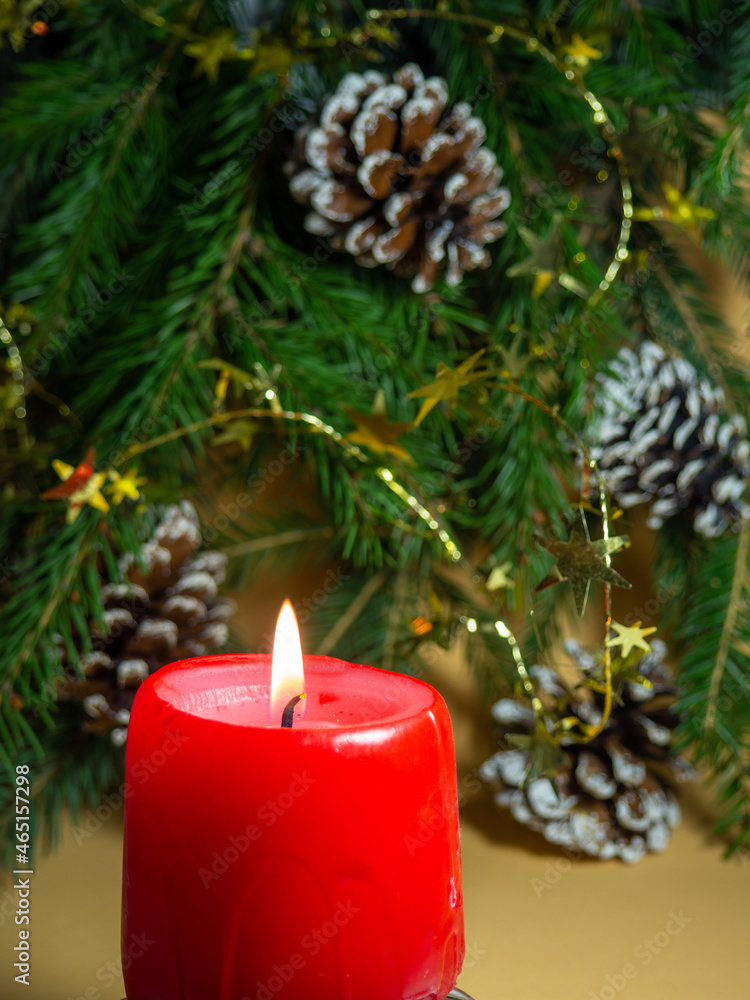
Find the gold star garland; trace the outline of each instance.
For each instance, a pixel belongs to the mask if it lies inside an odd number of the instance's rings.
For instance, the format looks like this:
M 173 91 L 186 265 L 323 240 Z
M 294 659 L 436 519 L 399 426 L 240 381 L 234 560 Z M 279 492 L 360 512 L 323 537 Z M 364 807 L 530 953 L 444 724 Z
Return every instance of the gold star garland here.
M 603 559 L 623 547 L 629 541 L 625 535 L 591 542 L 582 506 L 578 507 L 567 541 L 537 535 L 535 541 L 555 558 L 558 571 L 561 575 L 560 580 L 546 578 L 538 585 L 537 590 L 544 589 L 551 584 L 565 580 L 570 582 L 579 615 L 584 616 L 591 580 L 595 579 L 630 589 L 630 583 L 617 573 Z
M 252 407 L 221 413 L 166 433 L 146 442 L 132 445 L 122 454 L 123 464 L 139 454 L 205 428 L 244 419 L 282 419 L 309 425 L 315 432 L 323 434 L 344 450 L 346 454 L 366 464 L 371 464 L 367 454 L 352 440 L 313 414 L 282 409 L 275 387 L 261 369 L 268 386 L 263 394 L 270 408 Z M 619 541 L 610 537 L 607 494 L 603 478 L 584 441 L 556 410 L 512 384 L 497 384 L 497 389 L 517 395 L 540 408 L 570 435 L 584 456 L 584 468 L 595 477 L 599 492 L 603 531 L 601 543 L 601 561 L 608 569 L 611 564 L 610 551 L 620 547 Z M 441 542 L 451 562 L 460 563 L 472 580 L 477 577 L 474 570 L 438 517 L 423 504 L 416 494 L 405 487 L 390 468 L 377 465 L 375 473 L 403 503 L 409 506 Z M 603 661 L 605 703 L 599 724 L 589 725 L 576 718 L 562 719 L 549 737 L 554 741 L 564 736 L 577 742 L 588 742 L 599 734 L 607 723 L 612 708 L 612 679 L 610 646 L 618 644 L 605 642 Z M 538 714 L 543 713 L 543 706 L 536 696 L 521 654 L 520 645 L 507 624 L 499 618 L 494 624 L 495 631 L 508 641 L 521 682 Z M 605 573 L 604 588 L 605 610 L 605 635 L 608 641 L 611 623 L 610 582 Z M 588 476 L 584 476 L 581 485 L 582 498 L 587 494 Z M 476 632 L 476 621 L 467 618 L 465 627 Z M 572 731 L 576 725 L 582 730 L 581 736 Z
M 573 35 L 569 44 L 561 46 L 560 56 L 534 36 L 514 26 L 474 15 L 450 10 L 447 6 L 440 5 L 434 10 L 410 8 L 392 10 L 368 9 L 364 24 L 338 35 L 326 25 L 321 30 L 321 38 L 315 38 L 305 31 L 297 31 L 296 48 L 300 50 L 323 47 L 334 47 L 345 43 L 361 45 L 363 39 L 373 37 L 393 46 L 397 41 L 390 31 L 392 21 L 407 19 L 433 19 L 465 24 L 487 31 L 485 41 L 490 47 L 499 43 L 504 37 L 523 43 L 527 51 L 540 55 L 569 82 L 590 107 L 594 124 L 606 142 L 608 156 L 617 163 L 622 197 L 622 218 L 615 252 L 597 288 L 586 300 L 593 305 L 611 285 L 629 254 L 628 247 L 633 216 L 633 198 L 627 162 L 621 146 L 617 141 L 617 130 L 601 102 L 585 84 L 583 71 L 592 59 L 597 59 L 603 54 L 578 35 Z M 209 78 L 215 80 L 218 76 L 219 65 L 223 59 L 254 59 L 261 54 L 237 44 L 230 29 L 220 29 L 211 38 L 193 32 L 183 24 L 169 22 L 151 8 L 143 8 L 134 0 L 121 0 L 132 12 L 152 24 L 188 41 L 187 52 L 198 59 L 199 65 Z M 583 292 L 565 281 L 564 285 L 579 294 Z M 537 293 L 541 294 L 542 277 L 537 283 Z
M 451 560 L 455 562 L 459 561 L 463 558 L 461 552 L 447 531 L 442 527 L 437 519 L 414 495 L 409 493 L 395 478 L 392 472 L 388 468 L 378 467 L 375 474 L 387 484 L 389 488 L 425 522 L 430 530 L 435 532 L 442 543 Z
M 220 65 L 223 61 L 232 60 L 254 60 L 257 54 L 251 49 L 241 49 L 236 46 L 236 34 L 232 29 L 222 28 L 198 42 L 192 42 L 184 46 L 183 51 L 196 60 L 195 76 L 205 75 L 211 84 L 218 83 Z
M 494 349 L 502 358 L 499 374 L 504 378 L 513 382 L 519 382 L 529 363 L 539 356 L 538 349 L 533 353 L 527 352 L 522 354 L 523 331 L 518 328 L 516 324 L 512 324 L 508 330 L 515 335 L 509 346 L 498 344 Z
M 595 558 L 594 571 L 604 581 L 605 627 L 605 639 L 609 637 L 611 624 L 610 583 L 615 582 L 622 586 L 629 586 L 628 582 L 611 570 L 611 553 L 622 546 L 624 540 L 611 537 L 609 529 L 610 519 L 606 488 L 603 478 L 584 441 L 557 411 L 512 383 L 497 383 L 493 388 L 513 394 L 540 408 L 572 438 L 583 456 L 585 473 L 581 485 L 581 504 L 588 493 L 589 476 L 593 475 L 597 484 L 603 528 L 603 538 L 598 542 L 590 543 L 584 521 L 585 542 Z M 599 734 L 605 726 L 611 712 L 612 702 L 612 681 L 610 648 L 605 641 L 603 664 L 605 679 L 605 705 L 600 722 L 595 726 L 589 725 L 574 717 L 561 722 L 568 737 L 586 743 Z M 528 695 L 530 682 L 522 661 L 519 666 L 520 647 L 514 635 L 504 636 L 508 627 L 504 622 L 496 623 L 498 633 L 508 639 L 521 681 Z M 570 731 L 575 725 L 583 729 L 583 736 L 579 737 Z M 497 371 L 488 371 L 487 377 L 497 375 Z M 580 610 L 581 606 L 580 598 L 577 602 Z M 459 552 L 457 560 L 462 558 Z M 468 566 L 470 574 L 473 570 Z
M 352 439 L 352 434 L 347 437 L 315 415 L 299 411 L 284 410 L 281 406 L 276 389 L 263 369 L 256 365 L 256 373 L 265 386 L 264 397 L 270 408 L 252 407 L 219 413 L 190 425 L 173 430 L 145 442 L 132 445 L 124 451 L 121 461 L 124 465 L 137 455 L 169 442 L 203 429 L 239 420 L 279 418 L 308 425 L 316 432 L 325 435 L 344 451 L 350 457 L 355 458 L 365 464 L 371 463 L 369 457 Z M 446 553 L 451 561 L 457 562 L 463 559 L 461 551 L 435 514 L 428 510 L 416 495 L 403 486 L 391 469 L 379 464 L 375 470 L 376 475 L 388 485 L 389 489 L 414 511 L 441 542 Z M 209 365 L 220 369 L 220 365 Z M 209 367 L 203 362 L 202 367 Z M 407 428 L 414 425 L 407 423 Z
M 524 275 L 534 275 L 534 281 L 532 286 L 531 297 L 535 299 L 543 295 L 552 282 L 556 280 L 561 286 L 585 299 L 590 295 L 586 286 L 567 272 L 564 268 L 561 226 L 563 215 L 556 213 L 546 235 L 542 237 L 525 226 L 518 226 L 518 234 L 530 252 L 528 256 L 505 270 L 509 278 Z M 581 263 L 577 256 L 573 262 Z
M 137 467 L 133 466 L 123 475 L 114 470 L 109 470 L 108 474 L 111 484 L 104 489 L 111 494 L 113 505 L 118 506 L 123 502 L 126 497 L 135 501 L 141 499 L 140 487 L 148 482 L 147 477 L 139 477 Z
M 486 378 L 487 373 L 482 371 L 478 372 L 472 370 L 485 352 L 483 348 L 452 370 L 442 362 L 437 366 L 435 382 L 431 384 L 408 394 L 407 399 L 425 397 L 413 426 L 419 426 L 432 409 L 441 401 L 445 402 L 451 414 L 457 404 L 459 390 L 479 379 Z
M 509 589 L 514 586 L 514 580 L 509 577 L 508 574 L 512 567 L 511 561 L 507 561 L 502 564 L 491 569 L 486 584 L 486 589 L 491 592 L 502 588 Z
M 593 111 L 593 120 L 608 144 L 608 155 L 618 163 L 623 205 L 623 214 L 615 254 L 596 290 L 587 300 L 592 305 L 611 285 L 629 254 L 628 247 L 633 215 L 632 194 L 627 165 L 621 149 L 615 142 L 616 130 L 598 98 L 585 85 L 579 69 L 602 54 L 582 40 L 573 39 L 572 45 L 565 47 L 567 61 L 562 60 L 536 38 L 514 27 L 439 7 L 435 11 L 408 9 L 390 11 L 368 10 L 368 23 L 376 34 L 385 30 L 376 23 L 411 17 L 458 21 L 490 30 L 486 41 L 491 45 L 498 43 L 504 35 L 524 43 L 528 51 L 538 53 L 572 83 Z M 246 418 L 281 418 L 305 423 L 329 437 L 350 455 L 366 463 L 367 458 L 350 435 L 349 440 L 315 415 L 282 409 L 274 389 L 268 389 L 264 396 L 272 404 L 270 410 L 254 407 L 227 413 L 217 413 L 212 417 L 127 449 L 122 460 L 207 426 Z M 223 45 L 210 47 L 208 39 L 192 32 L 182 25 L 171 24 L 155 12 L 142 8 L 131 0 L 122 0 L 129 8 L 154 25 L 167 29 L 189 41 L 192 50 L 209 79 L 216 79 L 221 60 L 229 55 L 224 39 L 218 39 Z M 407 503 L 439 538 L 453 561 L 462 561 L 461 552 L 435 516 L 397 480 L 390 469 L 378 467 L 375 472 L 403 502 Z M 583 452 L 589 468 L 598 480 L 603 526 L 603 541 L 609 540 L 609 524 L 606 491 L 599 471 L 575 432 L 557 414 L 544 404 L 512 386 L 502 386 L 507 391 L 514 392 L 543 409 L 572 433 Z M 592 738 L 605 726 L 611 707 L 611 671 L 608 639 L 604 657 L 606 692 L 605 709 L 598 727 L 585 726 L 584 740 Z M 531 682 L 525 669 L 517 640 L 505 623 L 498 620 L 495 625 L 499 634 L 509 641 L 519 675 L 528 693 Z M 605 611 L 607 633 L 611 624 L 609 581 L 605 585 Z M 122 478 L 138 493 L 135 471 Z M 249 50 L 236 50 L 234 58 L 254 58 Z M 0 338 L 8 345 L 10 336 L 3 324 L 0 328 Z M 609 550 L 605 547 L 603 561 L 607 568 L 610 564 Z M 536 711 L 541 708 L 535 695 L 532 701 Z M 337 44 L 338 39 L 332 39 L 324 44 Z M 570 61 L 576 63 L 577 69 L 571 69 Z M 120 499 L 129 494 L 126 487 Z M 370 440 L 361 442 L 371 447 Z
M 623 659 L 628 657 L 633 648 L 638 648 L 647 653 L 651 651 L 651 647 L 644 637 L 657 631 L 656 627 L 642 628 L 640 620 L 630 627 L 623 625 L 616 621 L 612 621 L 612 628 L 617 634 L 616 638 L 611 637 L 605 641 L 605 645 L 611 648 L 621 646 L 621 655 Z
M 188 426 L 171 431 L 147 442 L 130 446 L 123 455 L 123 463 L 135 455 L 210 426 L 241 419 L 282 419 L 303 423 L 329 438 L 349 455 L 367 465 L 371 461 L 358 445 L 314 414 L 282 409 L 275 388 L 267 388 L 264 395 L 270 409 L 254 407 L 217 414 Z M 425 506 L 417 496 L 403 485 L 389 467 L 376 466 L 375 473 L 403 503 L 407 505 L 439 539 L 449 559 L 455 563 L 460 563 L 472 580 L 477 575 L 438 517 Z M 603 479 L 584 442 L 570 425 L 553 409 L 516 386 L 499 384 L 496 388 L 518 395 L 540 408 L 572 437 L 583 454 L 585 466 L 596 479 L 598 485 L 603 525 L 602 563 L 610 567 L 610 547 L 609 516 L 606 490 Z M 602 731 L 610 715 L 612 704 L 612 683 L 610 647 L 605 645 L 603 661 L 605 703 L 601 718 L 597 725 L 588 725 L 575 718 L 561 720 L 553 729 L 550 739 L 557 743 L 563 735 L 578 742 L 588 742 Z M 508 641 L 520 680 L 541 721 L 543 707 L 535 692 L 524 663 L 519 642 L 507 624 L 499 619 L 493 624 L 497 633 Z M 605 580 L 605 634 L 609 634 L 611 619 L 609 582 Z M 468 631 L 476 631 L 476 620 L 465 619 Z M 571 731 L 577 725 L 582 731 L 581 736 Z M 582 482 L 582 496 L 587 491 L 586 483 Z M 538 731 L 545 732 L 543 724 Z
M 0 340 L 5 346 L 8 353 L 8 366 L 12 381 L 11 391 L 15 397 L 14 415 L 19 422 L 17 426 L 20 441 L 25 448 L 28 444 L 28 438 L 25 420 L 26 416 L 26 390 L 23 363 L 19 348 L 0 315 Z
M 205 41 L 205 37 L 189 29 L 186 25 L 169 21 L 157 13 L 153 7 L 146 8 L 141 6 L 134 0 L 122 0 L 125 6 L 133 13 L 154 26 L 168 31 L 172 34 L 189 41 L 199 43 Z
M 370 415 L 363 413 L 350 407 L 343 407 L 344 411 L 357 425 L 357 429 L 346 437 L 351 443 L 365 446 L 377 454 L 390 454 L 409 463 L 413 462 L 411 455 L 398 441 L 399 437 L 413 428 L 414 424 L 410 421 L 400 422 L 388 422 L 386 415 L 385 397 L 382 390 L 377 391 Z
M 524 662 L 517 639 L 506 623 L 498 619 L 494 624 L 498 634 L 508 642 L 516 665 L 516 669 L 538 719 L 542 717 L 543 706 L 534 688 Z
M 715 218 L 716 213 L 711 209 L 696 205 L 689 197 L 681 192 L 669 182 L 663 181 L 662 186 L 667 204 L 637 208 L 634 212 L 633 218 L 638 221 L 666 222 L 676 226 L 684 227 L 693 237 L 698 238 L 700 234 L 699 222 Z
M 566 55 L 566 60 L 582 68 L 586 67 L 592 59 L 597 60 L 601 58 L 603 54 L 602 51 L 590 45 L 578 32 L 572 34 L 571 42 L 561 47 Z
M 256 367 L 257 375 L 266 387 L 263 396 L 269 408 L 258 406 L 218 413 L 189 425 L 171 431 L 145 442 L 131 445 L 123 454 L 121 460 L 123 465 L 137 455 L 205 428 L 247 419 L 281 419 L 304 424 L 329 438 L 349 456 L 369 465 L 372 461 L 359 445 L 314 414 L 283 409 L 271 379 L 262 368 Z M 605 704 L 600 720 L 596 725 L 589 725 L 576 718 L 565 718 L 553 724 L 552 731 L 548 732 L 542 704 L 535 691 L 523 659 L 519 642 L 506 622 L 497 618 L 492 627 L 509 644 L 520 682 L 530 699 L 538 720 L 536 731 L 556 746 L 562 737 L 584 743 L 596 737 L 607 723 L 612 708 L 612 678 L 610 644 L 605 644 L 603 660 Z M 430 511 L 417 495 L 404 486 L 390 468 L 378 464 L 374 472 L 401 501 L 411 509 L 438 538 L 451 562 L 459 564 L 473 582 L 477 579 L 475 571 L 437 515 Z M 584 456 L 584 466 L 596 479 L 599 491 L 603 528 L 602 562 L 609 569 L 611 543 L 618 543 L 609 535 L 609 516 L 606 489 L 603 479 L 583 440 L 556 410 L 512 384 L 499 384 L 496 388 L 517 395 L 540 408 L 570 435 Z M 608 638 L 611 623 L 610 584 L 605 578 L 605 633 Z M 462 619 L 468 631 L 477 631 L 477 622 L 473 619 Z M 588 478 L 584 475 L 581 487 L 582 496 L 586 494 Z M 576 725 L 582 731 L 579 735 L 573 731 Z M 219 369 L 221 378 L 221 365 L 212 365 Z
M 598 490 L 602 520 L 603 548 L 602 562 L 609 569 L 612 557 L 607 549 L 610 542 L 610 518 L 606 485 L 596 463 L 592 458 L 585 442 L 557 411 L 517 386 L 510 384 L 497 384 L 496 389 L 516 395 L 541 409 L 569 435 L 578 447 L 583 457 L 585 474 L 581 483 L 581 501 L 587 496 L 589 476 L 594 476 Z M 611 714 L 613 691 L 610 647 L 605 643 L 603 661 L 605 702 L 599 722 L 595 725 L 588 724 L 577 718 L 572 717 L 562 720 L 548 737 L 554 742 L 564 734 L 567 739 L 583 743 L 589 742 L 602 732 Z M 611 622 L 611 601 L 610 582 L 604 581 L 605 639 L 609 637 Z M 514 636 L 513 643 L 509 640 L 521 682 L 528 694 L 530 681 L 524 671 L 519 670 L 516 652 L 519 648 Z M 543 738 L 547 738 L 545 726 L 537 724 L 536 730 Z M 540 712 L 535 703 L 531 702 L 540 722 Z M 572 732 L 575 726 L 582 730 L 582 735 Z M 503 631 L 498 627 L 499 634 L 504 635 Z
M 598 287 L 586 300 L 592 305 L 598 301 L 611 285 L 629 254 L 628 248 L 633 215 L 633 196 L 627 161 L 620 145 L 617 141 L 617 130 L 602 104 L 596 96 L 585 84 L 581 65 L 572 66 L 565 58 L 561 58 L 536 37 L 506 23 L 497 23 L 487 18 L 459 12 L 441 6 L 434 10 L 416 9 L 382 10 L 373 8 L 367 12 L 368 21 L 378 21 L 388 24 L 393 20 L 409 18 L 442 20 L 470 25 L 488 31 L 485 42 L 491 46 L 497 44 L 505 37 L 521 42 L 529 52 L 536 53 L 543 58 L 571 83 L 593 112 L 593 122 L 607 144 L 607 155 L 617 163 L 622 199 L 622 217 L 615 252 Z M 589 58 L 598 50 L 590 49 Z
M 368 11 L 365 26 L 354 30 L 366 36 L 387 38 L 389 26 L 393 20 L 409 18 L 429 18 L 468 24 L 488 31 L 485 41 L 491 46 L 499 43 L 504 36 L 523 43 L 528 51 L 537 53 L 571 83 L 593 112 L 593 122 L 605 140 L 609 157 L 617 163 L 622 197 L 622 218 L 615 252 L 596 290 L 588 296 L 587 303 L 594 304 L 608 290 L 629 254 L 628 246 L 633 217 L 633 199 L 627 162 L 621 147 L 616 140 L 617 130 L 600 101 L 584 82 L 582 70 L 590 60 L 598 58 L 602 54 L 583 39 L 573 36 L 570 45 L 562 47 L 562 58 L 535 37 L 515 27 L 466 13 L 453 11 L 441 4 L 435 10 L 403 9 L 388 11 L 373 9 Z M 334 441 L 350 455 L 364 462 L 369 460 L 350 436 L 349 441 L 339 432 L 312 414 L 282 410 L 274 392 L 266 392 L 266 399 L 272 402 L 273 412 L 255 407 L 228 413 L 219 413 L 206 420 L 164 435 L 142 445 L 131 446 L 126 455 L 130 456 L 203 427 L 239 418 L 281 418 L 305 423 Z M 390 469 L 379 467 L 375 472 L 403 502 L 407 503 L 440 538 L 452 560 L 463 561 L 462 554 L 436 517 L 398 481 Z M 508 385 L 497 387 L 517 394 L 543 409 L 572 435 L 582 452 L 586 469 L 596 477 L 599 489 L 604 543 L 610 541 L 607 496 L 603 480 L 585 445 L 578 436 L 555 411 L 515 386 Z M 577 722 L 584 730 L 581 740 L 586 741 L 600 733 L 610 715 L 612 699 L 610 646 L 605 645 L 604 664 L 606 698 L 601 720 L 596 727 Z M 498 633 L 508 640 L 524 687 L 531 683 L 524 668 L 519 645 L 505 623 L 498 622 Z M 336 46 L 350 36 L 334 37 L 329 28 L 324 28 L 321 39 L 298 39 L 305 46 Z M 609 580 L 604 582 L 606 630 L 608 636 L 611 623 Z M 610 553 L 605 543 L 602 562 L 610 568 Z M 137 7 L 133 0 L 122 0 L 132 9 Z M 206 41 L 192 34 L 191 41 Z M 143 16 L 147 13 L 138 8 L 137 12 Z M 185 28 L 175 33 L 186 35 Z M 368 440 L 361 443 L 372 446 Z

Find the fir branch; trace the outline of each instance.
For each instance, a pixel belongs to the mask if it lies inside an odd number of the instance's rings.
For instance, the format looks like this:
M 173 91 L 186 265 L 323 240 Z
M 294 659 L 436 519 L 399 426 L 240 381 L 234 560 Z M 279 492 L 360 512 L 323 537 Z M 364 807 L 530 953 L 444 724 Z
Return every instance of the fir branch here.
M 718 175 L 722 177 L 737 155 L 744 155 L 744 148 L 740 148 L 746 142 L 750 120 L 750 93 L 744 103 L 740 105 L 736 114 L 732 116 L 732 126 L 721 144 L 716 170 Z M 730 193 L 725 190 L 725 194 Z
M 242 409 L 223 412 L 166 433 L 148 441 L 129 445 L 120 460 L 124 465 L 137 455 L 205 429 L 209 427 L 236 420 L 248 418 L 277 420 L 281 419 L 305 423 L 337 442 L 347 454 L 365 458 L 360 449 L 349 444 L 342 435 L 329 425 L 325 425 L 313 414 L 250 407 Z
M 11 637 L 4 650 L 3 662 L 0 668 L 0 678 L 4 683 L 12 684 L 35 652 L 39 642 L 62 609 L 68 616 L 70 611 L 65 605 L 72 584 L 79 574 L 84 562 L 91 552 L 97 517 L 85 513 L 79 518 L 79 522 L 66 529 L 54 548 L 49 551 L 49 561 L 39 561 L 33 573 L 28 575 L 5 608 L 6 635 Z M 30 627 L 24 624 L 32 619 Z
M 40 636 L 45 632 L 52 618 L 63 600 L 67 598 L 70 586 L 90 548 L 91 539 L 87 537 L 83 541 L 74 555 L 66 572 L 56 585 L 33 629 L 28 632 L 24 638 L 18 658 L 8 672 L 8 679 L 13 680 L 35 649 Z
M 409 573 L 403 568 L 398 571 L 394 584 L 392 600 L 386 622 L 383 647 L 382 665 L 384 669 L 393 669 L 395 650 L 397 638 L 399 619 L 403 612 L 408 596 L 408 585 Z
M 707 734 L 715 727 L 717 702 L 730 648 L 734 640 L 738 615 L 748 611 L 746 597 L 748 581 L 748 554 L 750 547 L 750 519 L 746 518 L 743 522 L 738 541 L 732 578 L 732 584 L 718 651 L 711 676 L 703 726 Z
M 730 852 L 746 842 L 750 836 L 750 787 L 747 780 L 747 755 L 750 724 L 750 616 L 739 613 L 744 588 L 736 580 L 747 579 L 747 562 L 738 571 L 737 549 L 742 547 L 747 561 L 748 544 L 733 536 L 710 540 L 710 544 L 693 541 L 687 556 L 679 551 L 680 543 L 685 549 L 685 541 L 673 536 L 668 544 L 664 533 L 662 558 L 666 557 L 665 571 L 673 580 L 682 581 L 683 592 L 672 608 L 682 696 L 677 707 L 682 719 L 676 732 L 682 749 L 692 746 L 696 764 L 707 766 L 713 779 L 720 808 L 719 832 L 730 836 Z M 717 687 L 714 698 L 709 699 L 712 683 Z M 731 630 L 723 628 L 729 618 Z
M 337 621 L 333 627 L 317 644 L 317 655 L 328 655 L 347 631 L 357 620 L 372 598 L 385 583 L 389 575 L 385 570 L 381 570 L 367 581 L 341 617 Z
M 184 23 L 170 22 L 150 8 L 144 8 L 132 0 L 121 0 L 127 9 L 153 26 L 166 30 L 183 41 L 195 41 L 199 42 L 204 40 L 204 36 L 193 31 L 187 26 L 194 22 L 203 6 L 203 0 L 193 4 L 186 18 Z
M 335 531 L 330 525 L 318 528 L 297 529 L 278 533 L 269 537 L 261 537 L 227 547 L 224 550 L 229 557 L 233 557 L 266 551 L 270 549 L 285 546 L 298 545 L 302 542 L 329 539 L 334 537 Z
M 172 39 L 165 48 L 154 74 L 155 86 L 151 88 L 142 88 L 143 92 L 137 99 L 135 109 L 128 117 L 112 148 L 111 154 L 104 170 L 100 175 L 96 190 L 89 203 L 83 223 L 72 242 L 66 247 L 66 266 L 50 299 L 50 307 L 53 314 L 66 297 L 76 274 L 84 262 L 86 247 L 98 218 L 102 213 L 102 200 L 111 195 L 111 187 L 121 167 L 124 153 L 141 127 L 144 117 L 161 81 L 167 74 L 168 68 L 178 51 L 177 39 Z
M 325 651 L 345 643 L 365 659 L 410 671 L 422 643 L 400 594 L 407 578 L 410 601 L 431 617 L 427 635 L 448 646 L 472 617 L 480 624 L 466 648 L 475 678 L 488 691 L 518 680 L 508 648 L 495 627 L 506 607 L 475 584 L 490 562 L 512 559 L 517 586 L 502 595 L 511 610 L 527 611 L 545 559 L 529 542 L 540 522 L 559 524 L 577 473 L 574 446 L 587 456 L 579 432 L 594 376 L 618 347 L 640 333 L 639 305 L 662 337 L 670 323 L 709 371 L 725 335 L 701 298 L 696 280 L 675 260 L 660 270 L 661 282 L 614 284 L 596 308 L 558 281 L 566 272 L 591 289 L 623 244 L 625 206 L 615 190 L 593 179 L 618 156 L 587 156 L 568 186 L 560 168 L 590 146 L 594 111 L 609 151 L 630 110 L 662 105 L 670 127 L 643 158 L 628 153 L 633 184 L 644 204 L 664 173 L 661 156 L 684 165 L 685 191 L 698 191 L 717 214 L 707 238 L 737 254 L 748 227 L 740 157 L 748 120 L 747 27 L 719 39 L 701 56 L 674 70 L 707 4 L 623 5 L 609 9 L 605 25 L 595 0 L 580 0 L 572 11 L 550 0 L 539 8 L 479 0 L 459 9 L 367 12 L 359 3 L 354 14 L 377 31 L 345 64 L 343 45 L 355 37 L 351 8 L 295 6 L 277 20 L 279 44 L 293 56 L 290 73 L 262 73 L 228 60 L 216 85 L 190 76 L 194 67 L 161 32 L 174 26 L 151 8 L 132 18 L 119 2 L 102 6 L 84 0 L 58 20 L 58 58 L 20 65 L 0 120 L 5 159 L 0 175 L 15 182 L 8 222 L 7 289 L 33 306 L 26 357 L 51 346 L 57 351 L 27 396 L 32 441 L 43 439 L 64 455 L 95 444 L 110 467 L 140 455 L 155 495 L 173 497 L 199 486 L 197 462 L 219 426 L 247 417 L 267 428 L 234 463 L 234 479 L 246 489 L 272 446 L 301 442 L 320 502 L 320 519 L 280 503 L 265 520 L 255 510 L 232 524 L 228 546 L 236 565 L 300 555 L 302 546 L 344 562 L 349 579 L 314 614 Z M 390 25 L 402 29 L 398 54 L 448 78 L 452 95 L 473 102 L 514 197 L 507 215 L 509 230 L 486 271 L 470 275 L 459 290 L 441 287 L 416 297 L 396 274 L 363 270 L 306 237 L 279 166 L 287 139 L 275 119 L 285 87 L 307 112 L 344 69 L 366 70 L 379 47 L 392 62 Z M 60 510 L 38 505 L 48 454 L 34 450 L 21 461 L 12 449 L 3 466 L 23 470 L 23 493 L 11 495 L 0 533 L 16 575 L 2 582 L 7 594 L 0 711 L 0 753 L 30 755 L 50 814 L 103 790 L 118 760 L 111 747 L 82 738 L 75 718 L 48 696 L 60 669 L 54 642 L 75 652 L 77 635 L 101 602 L 100 565 L 117 574 L 117 560 L 106 542 L 111 531 L 132 552 L 139 544 L 121 507 L 109 513 L 105 533 L 91 511 L 56 535 Z M 692 550 L 665 525 L 683 594 L 677 638 L 683 645 L 685 738 L 718 777 L 724 823 L 748 830 L 749 633 L 739 608 L 747 591 L 745 536 Z M 432 380 L 439 362 L 453 366 L 480 349 L 508 348 L 515 331 L 530 360 L 513 384 L 475 387 L 450 416 L 439 407 L 406 441 L 415 463 L 390 486 L 375 455 L 347 442 L 341 406 L 365 411 L 382 390 L 390 420 L 414 420 L 409 393 Z M 132 112 L 70 176 L 53 183 L 54 156 L 114 105 L 122 88 L 136 83 L 157 50 L 162 61 L 172 52 L 168 80 L 136 101 Z M 529 279 L 511 280 L 506 268 L 519 257 L 517 225 L 522 217 L 540 235 L 561 214 L 560 271 L 544 293 L 532 298 Z M 215 373 L 196 364 L 218 356 L 243 369 L 280 367 L 276 404 L 264 405 L 261 390 L 232 387 L 225 414 L 214 411 Z M 50 336 L 64 313 L 86 304 L 106 268 L 124 261 L 136 278 L 59 349 Z M 534 599 L 534 628 L 518 629 L 528 657 L 554 633 L 554 606 L 566 597 L 550 591 Z M 582 68 L 569 61 L 564 46 L 571 30 L 607 41 L 605 57 Z M 449 564 L 433 523 L 478 563 Z M 723 379 L 742 410 L 747 376 L 726 370 Z M 705 105 L 727 118 L 726 132 L 717 139 L 701 116 Z M 9 709 L 21 702 L 40 715 L 38 723 Z M 77 420 L 66 419 L 54 401 L 69 400 Z M 636 226 L 634 240 L 654 230 Z
M 672 302 L 677 309 L 685 325 L 691 334 L 695 345 L 714 374 L 714 380 L 721 389 L 729 412 L 735 412 L 734 397 L 722 373 L 723 369 L 715 355 L 715 350 L 709 339 L 711 328 L 699 325 L 690 306 L 680 290 L 666 269 L 662 267 L 657 270 L 658 279 L 668 293 Z M 725 338 L 726 332 L 725 328 L 720 328 Z

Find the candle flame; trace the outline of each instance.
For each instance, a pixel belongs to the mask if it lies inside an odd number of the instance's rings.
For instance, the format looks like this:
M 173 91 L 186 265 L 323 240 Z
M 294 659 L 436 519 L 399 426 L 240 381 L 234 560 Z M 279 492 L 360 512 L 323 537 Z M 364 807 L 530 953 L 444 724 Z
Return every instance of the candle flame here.
M 271 695 L 271 718 L 274 725 L 280 724 L 284 708 L 292 698 L 304 693 L 305 687 L 304 671 L 299 631 L 297 622 L 291 602 L 287 599 L 282 606 L 278 619 L 274 639 L 272 662 Z M 301 713 L 304 713 L 305 702 L 301 701 L 299 705 Z

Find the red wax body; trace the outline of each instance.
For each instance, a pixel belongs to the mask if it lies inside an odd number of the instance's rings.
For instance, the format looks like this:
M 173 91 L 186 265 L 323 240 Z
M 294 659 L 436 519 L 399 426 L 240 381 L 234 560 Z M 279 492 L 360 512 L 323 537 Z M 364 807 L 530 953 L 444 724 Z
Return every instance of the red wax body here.
M 443 698 L 427 684 L 405 676 L 324 657 L 305 657 L 305 716 L 289 730 L 270 723 L 270 657 L 218 655 L 171 664 L 145 680 L 135 699 L 129 729 L 126 764 L 122 947 L 127 1000 L 442 1000 L 455 984 L 464 955 L 462 901 L 455 760 L 451 724 Z

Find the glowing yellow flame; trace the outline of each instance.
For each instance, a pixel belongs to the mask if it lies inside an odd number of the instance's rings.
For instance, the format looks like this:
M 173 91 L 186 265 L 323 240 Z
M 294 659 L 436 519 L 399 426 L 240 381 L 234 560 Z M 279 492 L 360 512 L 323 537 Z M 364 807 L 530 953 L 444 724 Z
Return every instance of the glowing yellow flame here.
M 278 618 L 273 647 L 271 690 L 271 717 L 274 725 L 280 724 L 283 711 L 289 700 L 305 692 L 305 683 L 301 645 L 298 626 L 291 602 L 287 599 L 282 607 Z M 304 713 L 305 701 L 300 701 L 298 711 L 300 715 Z

